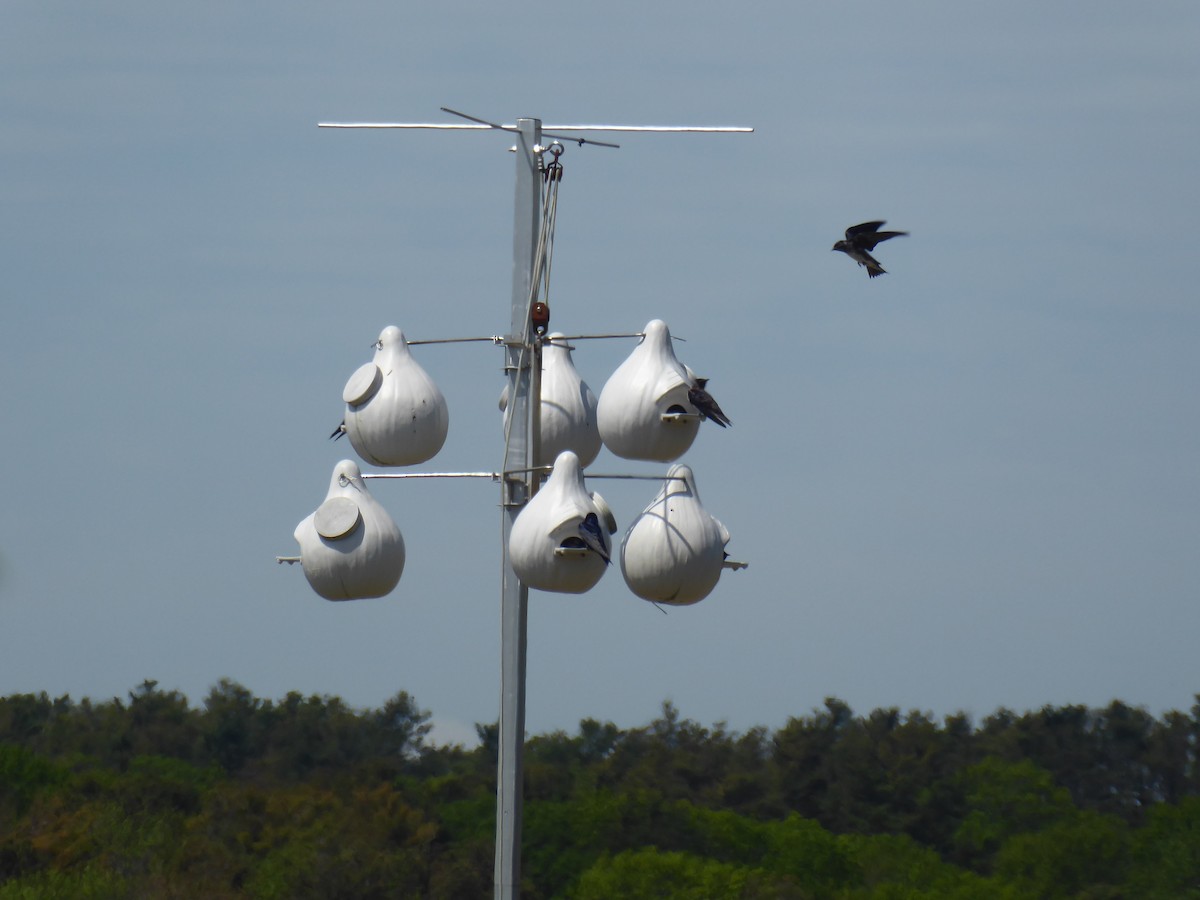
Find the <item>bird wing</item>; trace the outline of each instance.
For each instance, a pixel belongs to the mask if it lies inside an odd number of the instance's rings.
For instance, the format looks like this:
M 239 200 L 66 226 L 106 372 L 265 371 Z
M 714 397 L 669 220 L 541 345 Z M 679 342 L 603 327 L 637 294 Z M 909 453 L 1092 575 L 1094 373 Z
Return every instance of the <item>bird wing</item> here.
M 606 563 L 610 562 L 607 543 L 600 527 L 597 515 L 590 512 L 579 525 L 579 533 L 585 544 L 600 555 Z
M 897 236 L 906 236 L 908 232 L 896 231 L 888 231 L 859 235 L 856 239 L 856 243 L 867 251 L 874 250 L 879 243 Z
M 857 237 L 864 234 L 877 231 L 884 224 L 886 220 L 880 220 L 861 223 L 847 228 L 845 232 L 845 237 L 852 241 Z
M 711 394 L 699 387 L 694 387 L 688 392 L 689 400 L 703 415 L 722 427 L 732 424 Z

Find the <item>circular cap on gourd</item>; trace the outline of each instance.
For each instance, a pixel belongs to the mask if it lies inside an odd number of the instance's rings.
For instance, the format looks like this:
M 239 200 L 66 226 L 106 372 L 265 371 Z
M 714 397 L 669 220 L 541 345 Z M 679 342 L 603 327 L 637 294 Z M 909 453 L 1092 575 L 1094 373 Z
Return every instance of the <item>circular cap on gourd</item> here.
M 337 496 L 326 499 L 314 513 L 314 525 L 319 535 L 330 540 L 336 540 L 348 536 L 354 532 L 362 521 L 358 504 L 348 497 Z
M 382 382 L 383 375 L 380 369 L 373 361 L 359 367 L 351 376 L 343 389 L 343 401 L 352 407 L 361 405 L 371 398 L 378 390 Z

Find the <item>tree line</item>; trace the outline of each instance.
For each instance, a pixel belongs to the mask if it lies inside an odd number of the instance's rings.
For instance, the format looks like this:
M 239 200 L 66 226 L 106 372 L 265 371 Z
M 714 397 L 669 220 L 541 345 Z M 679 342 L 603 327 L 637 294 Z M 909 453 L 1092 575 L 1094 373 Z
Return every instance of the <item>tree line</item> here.
M 884 708 L 861 716 L 837 698 L 777 728 L 738 732 L 685 719 L 669 701 L 649 725 L 629 729 L 588 718 L 575 731 L 533 735 L 526 742 L 522 895 L 531 898 L 912 898 L 1200 898 L 1200 694 L 1191 710 L 1157 716 L 1115 700 L 1104 708 L 1063 706 L 1018 713 L 1003 708 L 982 720 Z M 431 743 L 430 714 L 403 690 L 377 709 L 355 710 L 336 697 L 291 694 L 274 702 L 224 679 L 194 708 L 183 695 L 147 680 L 123 698 L 100 702 L 26 693 L 0 698 L 0 898 L 466 898 L 492 895 L 497 725 L 478 725 L 478 747 Z

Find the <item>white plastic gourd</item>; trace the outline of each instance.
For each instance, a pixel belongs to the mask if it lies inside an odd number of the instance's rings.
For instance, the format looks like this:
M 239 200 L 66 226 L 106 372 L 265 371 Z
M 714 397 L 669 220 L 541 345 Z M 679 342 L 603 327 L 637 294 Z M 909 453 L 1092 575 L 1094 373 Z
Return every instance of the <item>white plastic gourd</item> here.
M 723 524 L 705 510 L 700 501 L 692 470 L 685 464 L 676 464 L 670 470 L 659 493 L 630 526 L 620 548 L 620 564 L 625 581 L 632 592 L 646 600 L 675 605 L 692 605 L 707 596 L 718 582 L 725 560 L 725 547 L 731 537 Z
M 605 526 L 607 505 L 598 506 L 586 489 L 578 455 L 567 449 L 559 454 L 547 481 L 526 505 L 512 525 L 509 546 L 511 566 L 518 578 L 529 587 L 551 592 L 582 593 L 593 587 L 605 573 L 611 554 L 611 543 L 606 534 L 616 529 Z M 594 527 L 589 534 L 585 524 L 590 517 Z
M 316 511 L 297 524 L 294 536 L 300 547 L 301 566 L 309 583 L 318 594 L 328 600 L 348 600 L 383 596 L 392 591 L 400 579 L 405 561 L 405 547 L 400 531 L 385 509 L 368 493 L 358 465 L 351 460 L 342 460 L 335 466 L 326 498 Z
M 362 366 L 348 380 L 342 394 L 346 405 L 344 423 L 345 431 L 358 455 L 365 461 L 379 466 L 406 466 L 428 461 L 440 451 L 448 433 L 448 410 L 444 397 L 432 379 L 412 356 L 402 331 L 397 326 L 388 326 L 381 332 L 373 361 Z
M 594 461 L 601 447 L 601 439 L 597 424 L 597 399 L 574 366 L 571 353 L 561 333 L 552 333 L 543 345 L 542 360 L 539 455 L 542 460 L 556 459 L 563 450 L 571 450 L 577 455 L 580 465 L 585 468 Z
M 615 455 L 630 459 L 660 461 L 673 461 L 685 453 L 695 439 L 701 420 L 688 400 L 689 378 L 686 368 L 674 355 L 669 330 L 665 322 L 655 319 L 645 326 L 643 339 L 605 384 L 598 401 L 597 420 L 603 442 Z

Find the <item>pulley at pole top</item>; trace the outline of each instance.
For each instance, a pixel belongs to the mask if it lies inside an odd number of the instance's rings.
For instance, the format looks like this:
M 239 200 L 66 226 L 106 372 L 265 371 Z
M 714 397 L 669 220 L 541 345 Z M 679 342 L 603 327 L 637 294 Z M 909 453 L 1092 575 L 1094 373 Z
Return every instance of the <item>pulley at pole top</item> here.
M 562 181 L 563 167 L 559 159 L 564 149 L 561 143 L 555 140 L 546 148 L 542 155 L 543 162 L 545 153 L 549 153 L 552 157 L 550 163 L 544 163 L 542 170 L 544 180 L 548 183 Z

